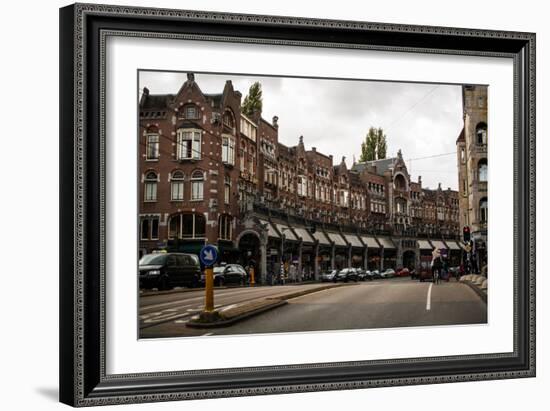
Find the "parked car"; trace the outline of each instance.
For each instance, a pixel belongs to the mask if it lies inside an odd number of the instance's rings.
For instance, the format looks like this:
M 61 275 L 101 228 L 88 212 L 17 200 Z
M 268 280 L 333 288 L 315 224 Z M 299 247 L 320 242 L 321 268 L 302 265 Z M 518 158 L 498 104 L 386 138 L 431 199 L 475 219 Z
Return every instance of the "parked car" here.
M 324 272 L 323 272 L 320 277 L 321 281 L 324 282 L 331 282 L 335 281 L 335 277 L 338 272 L 338 270 L 332 270 Z
M 182 286 L 195 287 L 199 285 L 201 274 L 200 264 L 197 256 L 193 254 L 177 253 L 155 253 L 144 255 L 139 261 L 139 280 L 140 288 L 156 288 L 159 290 L 165 290 L 170 289 L 176 286 Z
M 374 279 L 380 279 L 381 277 L 379 270 L 374 270 L 372 271 L 371 272 L 371 277 Z
M 213 268 L 214 280 L 214 285 L 221 286 L 227 284 L 232 284 L 245 285 L 247 281 L 247 274 L 245 270 L 241 265 L 235 264 L 229 264 Z M 205 281 L 205 277 L 204 272 L 201 277 L 201 282 L 204 283 Z
M 395 270 L 389 268 L 385 270 L 385 271 L 381 273 L 381 278 L 393 278 L 395 275 Z
M 372 276 L 370 271 L 359 268 L 360 269 L 356 269 L 359 282 L 360 281 L 370 281 L 372 280 Z
M 344 268 L 337 273 L 333 281 L 336 282 L 341 281 L 346 282 L 353 281 L 357 282 L 358 280 L 358 276 L 356 270 L 353 268 Z
M 410 270 L 406 267 L 405 267 L 398 269 L 396 272 L 396 276 L 401 277 L 406 277 L 410 276 Z

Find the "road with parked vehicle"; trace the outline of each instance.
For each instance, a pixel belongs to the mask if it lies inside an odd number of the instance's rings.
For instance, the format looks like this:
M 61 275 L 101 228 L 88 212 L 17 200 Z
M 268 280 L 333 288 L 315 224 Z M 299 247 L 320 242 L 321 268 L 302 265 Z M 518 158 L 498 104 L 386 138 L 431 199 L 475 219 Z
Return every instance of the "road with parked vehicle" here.
M 248 287 L 244 286 L 216 287 L 215 292 L 215 309 L 223 310 L 245 302 L 266 298 L 275 298 L 286 293 L 305 292 L 309 294 L 289 298 L 284 305 L 224 327 L 208 329 L 197 329 L 186 326 L 187 322 L 204 307 L 204 290 L 183 288 L 169 291 L 143 291 L 139 301 L 139 317 L 140 337 L 148 338 L 195 336 L 333 330 L 443 325 L 483 324 L 487 322 L 487 304 L 467 285 L 452 279 L 436 284 L 394 274 L 385 278 L 380 275 L 368 279 L 356 273 L 348 278 L 334 279 L 319 283 Z M 336 287 L 326 289 L 328 283 L 335 283 Z

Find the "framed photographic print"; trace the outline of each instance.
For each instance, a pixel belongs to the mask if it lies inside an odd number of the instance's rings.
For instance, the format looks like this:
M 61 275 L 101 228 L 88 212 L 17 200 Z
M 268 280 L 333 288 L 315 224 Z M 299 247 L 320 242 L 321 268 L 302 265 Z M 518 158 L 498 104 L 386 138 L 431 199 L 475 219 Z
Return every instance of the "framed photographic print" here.
M 535 34 L 525 33 L 115 6 L 76 4 L 60 9 L 60 156 L 61 160 L 60 401 L 81 406 L 530 377 L 535 373 Z

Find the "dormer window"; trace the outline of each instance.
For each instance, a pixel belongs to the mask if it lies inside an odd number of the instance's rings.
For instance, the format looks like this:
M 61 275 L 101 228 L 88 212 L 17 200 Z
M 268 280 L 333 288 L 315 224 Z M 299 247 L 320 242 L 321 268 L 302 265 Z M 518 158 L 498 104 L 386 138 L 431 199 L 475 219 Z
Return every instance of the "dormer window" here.
M 195 119 L 199 118 L 199 111 L 197 106 L 193 105 L 186 105 L 184 109 L 184 114 L 186 119 Z
M 223 124 L 228 127 L 232 129 L 234 128 L 234 124 L 233 117 L 230 112 L 226 111 L 223 115 Z

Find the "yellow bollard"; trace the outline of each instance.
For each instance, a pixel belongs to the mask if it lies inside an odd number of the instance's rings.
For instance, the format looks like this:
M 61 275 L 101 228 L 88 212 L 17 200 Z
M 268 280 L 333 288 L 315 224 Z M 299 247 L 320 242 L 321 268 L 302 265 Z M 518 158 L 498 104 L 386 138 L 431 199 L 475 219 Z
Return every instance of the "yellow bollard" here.
M 205 298 L 205 311 L 210 312 L 214 311 L 214 302 L 213 281 L 214 283 L 213 274 L 213 268 L 209 267 L 205 269 L 205 289 L 206 293 Z
M 254 269 L 252 266 L 250 269 L 250 286 L 254 286 L 255 284 L 255 274 Z

